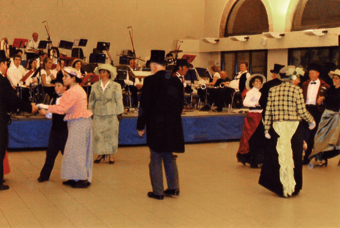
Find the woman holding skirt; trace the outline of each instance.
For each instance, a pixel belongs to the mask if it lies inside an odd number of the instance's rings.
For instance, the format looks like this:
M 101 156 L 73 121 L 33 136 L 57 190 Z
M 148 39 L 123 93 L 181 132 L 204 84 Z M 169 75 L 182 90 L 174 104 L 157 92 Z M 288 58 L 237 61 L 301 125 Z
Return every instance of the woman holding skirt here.
M 114 154 L 117 153 L 118 145 L 119 122 L 122 120 L 122 113 L 124 112 L 124 108 L 122 100 L 122 92 L 120 84 L 113 81 L 117 74 L 116 68 L 108 64 L 103 64 L 96 69 L 95 73 L 101 77 L 99 81 L 92 85 L 92 88 L 89 100 L 89 110 L 94 113 L 93 120 L 93 146 L 94 152 L 99 155 L 94 162 L 98 163 L 108 155 L 110 164 L 114 164 L 115 162 Z
M 333 85 L 327 90 L 325 96 L 323 97 L 325 106 L 325 109 L 322 115 L 314 141 L 314 145 L 312 153 L 309 158 L 311 159 L 314 157 L 320 163 L 316 165 L 320 167 L 328 165 L 328 159 L 336 156 L 340 154 L 340 123 L 339 119 L 340 101 L 340 70 L 336 69 L 335 71 L 331 71 L 329 74 L 333 81 Z
M 81 80 L 78 75 L 76 69 L 67 66 L 64 70 L 64 75 L 63 79 L 64 85 L 69 86 L 69 88 L 60 99 L 59 104 L 55 105 L 47 105 L 39 104 L 38 107 L 47 109 L 49 113 L 66 114 L 64 120 L 67 121 L 68 131 L 68 136 L 62 161 L 61 172 L 61 178 L 68 180 L 63 182 L 64 185 L 68 185 L 77 188 L 85 188 L 89 186 L 92 179 L 93 149 L 92 151 L 92 125 L 91 120 L 92 112 L 87 109 L 87 96 L 85 91 L 79 84 Z
M 252 168 L 256 168 L 262 163 L 263 159 L 263 149 L 262 151 L 264 137 L 263 132 L 263 125 L 261 121 L 262 115 L 262 109 L 259 105 L 259 101 L 261 94 L 259 91 L 266 80 L 264 76 L 259 74 L 255 74 L 248 78 L 246 82 L 246 86 L 248 91 L 244 100 L 243 105 L 250 108 L 245 118 L 245 122 L 243 128 L 243 134 L 240 140 L 239 148 L 237 154 L 238 162 L 244 163 L 249 163 Z

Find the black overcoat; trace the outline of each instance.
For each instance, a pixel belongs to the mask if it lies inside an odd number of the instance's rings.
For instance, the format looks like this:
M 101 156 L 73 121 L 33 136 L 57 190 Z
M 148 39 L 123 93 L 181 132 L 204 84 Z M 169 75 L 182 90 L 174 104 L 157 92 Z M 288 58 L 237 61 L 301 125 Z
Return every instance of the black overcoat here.
M 145 78 L 142 90 L 140 105 L 139 116 L 137 122 L 137 130 L 143 130 L 146 125 L 147 145 L 155 152 L 184 152 L 184 139 L 181 115 L 183 108 L 184 102 L 183 85 L 177 77 L 170 76 L 170 74 L 165 71 L 160 71 L 155 74 Z

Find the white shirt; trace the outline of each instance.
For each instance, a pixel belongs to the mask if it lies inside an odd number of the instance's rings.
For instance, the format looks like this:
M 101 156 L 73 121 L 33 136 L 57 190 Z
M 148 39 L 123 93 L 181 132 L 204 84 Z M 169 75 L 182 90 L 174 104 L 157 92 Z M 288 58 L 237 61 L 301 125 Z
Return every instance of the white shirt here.
M 310 81 L 310 82 L 307 88 L 307 95 L 306 104 L 309 105 L 316 105 L 317 96 L 321 83 L 319 79 L 315 80 L 317 81 Z M 311 84 L 315 82 L 317 83 L 315 84 Z
M 177 72 L 176 71 L 176 75 L 181 82 L 182 83 L 183 83 L 183 87 L 186 87 L 187 85 L 187 84 L 184 80 L 184 84 L 183 82 L 183 79 L 185 79 L 184 76 L 183 76 Z
M 110 82 L 110 81 L 109 79 L 105 86 L 103 84 L 102 80 L 100 80 L 101 82 L 101 86 L 103 90 L 103 92 L 104 92 Z
M 25 73 L 25 70 L 23 66 L 19 65 L 19 67 L 17 67 L 14 65 L 8 69 L 7 73 L 7 77 L 9 80 L 12 86 L 17 87 L 18 84 L 23 84 L 19 81 L 21 80 Z
M 127 73 L 127 76 L 125 80 L 124 81 L 125 84 L 129 86 L 134 86 L 139 85 L 137 84 L 143 85 L 143 80 L 142 78 L 140 79 L 136 77 L 135 80 L 135 82 L 134 82 L 129 79 L 130 77 L 129 78 L 129 73 Z
M 25 83 L 27 85 L 31 85 L 29 84 L 33 83 L 33 78 L 32 77 L 35 71 L 34 70 L 26 80 Z M 26 70 L 25 74 L 23 75 L 25 76 L 30 70 Z M 38 78 L 38 74 L 37 76 L 34 78 Z
M 43 68 L 41 71 L 41 75 L 44 75 L 45 73 L 46 77 L 46 82 L 47 84 L 51 84 L 52 79 L 53 75 L 51 69 L 50 71 L 50 75 L 47 75 L 47 73 Z
M 246 96 L 243 102 L 243 105 L 246 107 L 255 107 L 259 105 L 259 100 L 261 96 L 261 94 L 257 88 L 254 87 L 246 93 Z M 249 110 L 249 112 L 253 112 L 262 113 L 262 110 Z
M 237 74 L 231 82 L 230 81 L 229 87 L 233 88 L 238 91 L 239 89 L 239 81 L 241 77 L 244 73 L 248 73 L 246 75 L 247 80 L 251 75 L 246 71 L 242 72 L 239 72 L 238 75 Z
M 33 39 L 31 39 L 28 43 L 25 50 L 26 53 L 33 53 L 33 51 L 28 50 L 34 48 L 36 50 L 38 50 L 38 48 L 40 40 L 39 40 L 36 42 L 35 43 Z
M 213 78 L 217 77 L 218 79 L 222 78 L 220 76 L 220 73 L 216 72 L 215 72 L 213 76 Z

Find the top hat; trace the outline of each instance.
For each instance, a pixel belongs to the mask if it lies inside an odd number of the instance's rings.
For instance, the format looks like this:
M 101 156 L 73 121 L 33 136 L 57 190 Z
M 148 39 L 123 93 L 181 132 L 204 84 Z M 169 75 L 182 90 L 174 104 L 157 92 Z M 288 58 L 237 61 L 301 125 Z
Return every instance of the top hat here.
M 57 79 L 52 80 L 51 82 L 52 84 L 59 83 L 63 84 L 64 86 L 63 81 L 63 76 L 64 76 L 62 71 L 58 71 L 56 78 Z
M 188 64 L 187 59 L 177 59 L 176 65 L 179 66 L 183 67 L 184 66 L 188 66 Z
M 9 61 L 9 58 L 7 58 L 4 50 L 0 50 L 0 62 L 7 61 Z
M 320 74 L 322 69 L 321 65 L 320 65 L 316 63 L 311 63 L 309 66 L 309 71 L 313 70 L 319 72 Z
M 165 51 L 161 50 L 151 50 L 151 56 L 149 61 L 151 62 L 149 63 L 153 62 L 163 65 L 165 65 Z
M 262 78 L 262 84 L 266 82 L 266 80 L 265 76 L 264 76 L 261 74 L 253 74 L 252 76 L 247 79 L 246 84 L 246 88 L 249 90 L 253 88 L 253 85 L 251 84 L 250 83 L 251 80 L 256 77 Z
M 99 75 L 100 70 L 108 70 L 106 71 L 110 72 L 111 78 L 111 80 L 114 80 L 116 78 L 117 74 L 117 72 L 116 67 L 113 66 L 109 64 L 102 64 L 98 66 L 95 70 L 95 74 Z
M 277 75 L 280 71 L 284 66 L 285 65 L 275 64 L 274 65 L 274 69 L 270 70 L 271 73 L 276 73 Z

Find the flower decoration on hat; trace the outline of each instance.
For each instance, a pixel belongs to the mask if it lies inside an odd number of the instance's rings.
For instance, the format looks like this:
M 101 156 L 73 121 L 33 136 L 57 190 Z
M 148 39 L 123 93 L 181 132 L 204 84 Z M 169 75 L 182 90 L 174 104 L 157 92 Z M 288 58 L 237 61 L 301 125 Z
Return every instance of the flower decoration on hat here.
M 71 76 L 74 76 L 78 78 L 81 78 L 81 75 L 79 75 L 76 69 L 72 67 L 64 67 L 64 68 L 63 70 Z

